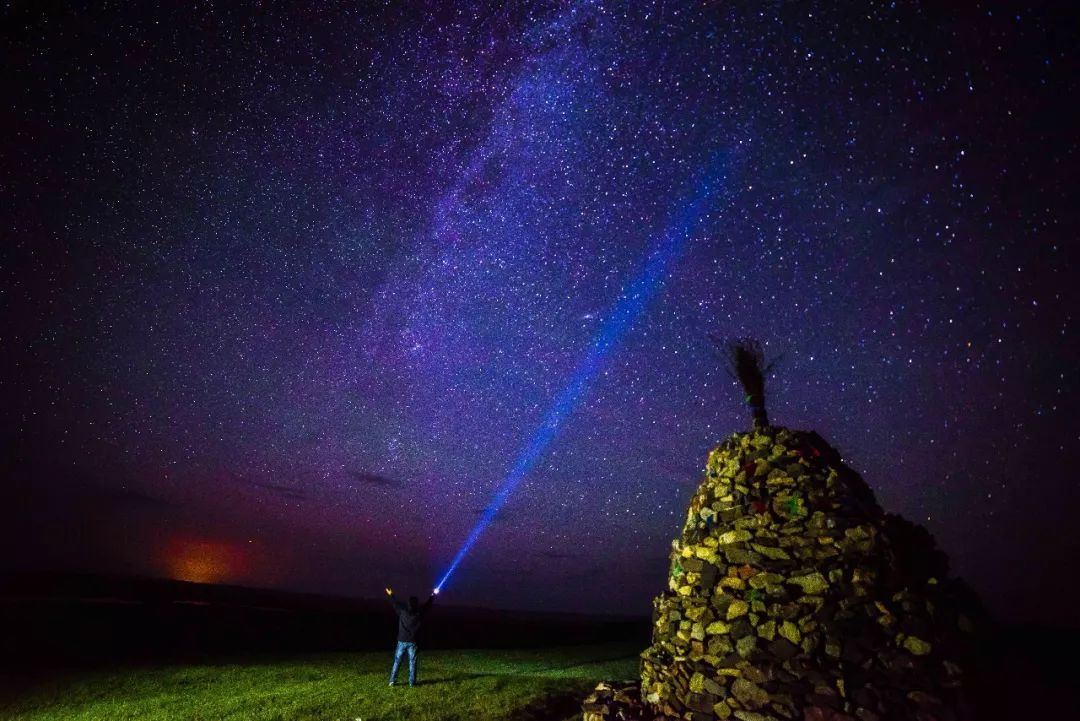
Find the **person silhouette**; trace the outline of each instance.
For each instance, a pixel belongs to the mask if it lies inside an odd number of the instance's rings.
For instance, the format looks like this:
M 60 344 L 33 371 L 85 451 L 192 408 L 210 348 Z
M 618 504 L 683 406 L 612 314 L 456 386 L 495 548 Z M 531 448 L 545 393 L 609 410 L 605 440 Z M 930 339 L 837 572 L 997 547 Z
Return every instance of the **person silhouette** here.
M 387 587 L 385 591 L 398 615 L 398 626 L 397 643 L 388 686 L 394 686 L 403 654 L 408 654 L 409 670 L 409 687 L 416 685 L 417 650 L 417 637 L 420 626 L 440 589 L 433 589 L 431 596 L 421 605 L 416 596 L 411 596 L 406 603 L 401 601 L 394 596 L 391 588 Z

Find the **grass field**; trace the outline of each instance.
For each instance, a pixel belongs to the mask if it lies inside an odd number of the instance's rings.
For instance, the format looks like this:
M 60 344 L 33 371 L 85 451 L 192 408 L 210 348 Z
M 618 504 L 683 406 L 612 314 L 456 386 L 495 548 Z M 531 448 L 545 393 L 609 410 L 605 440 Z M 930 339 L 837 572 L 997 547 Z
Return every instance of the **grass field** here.
M 365 653 L 300 656 L 285 660 L 215 665 L 182 665 L 103 671 L 69 672 L 27 685 L 14 697 L 0 702 L 0 718 L 24 721 L 107 721 L 129 719 L 143 721 L 431 721 L 515 721 L 581 718 L 577 705 L 598 680 L 635 677 L 640 644 L 609 645 L 520 650 L 435 650 L 422 652 L 419 662 L 419 683 L 414 689 L 407 686 L 407 664 L 403 663 L 396 688 L 386 685 L 392 653 Z

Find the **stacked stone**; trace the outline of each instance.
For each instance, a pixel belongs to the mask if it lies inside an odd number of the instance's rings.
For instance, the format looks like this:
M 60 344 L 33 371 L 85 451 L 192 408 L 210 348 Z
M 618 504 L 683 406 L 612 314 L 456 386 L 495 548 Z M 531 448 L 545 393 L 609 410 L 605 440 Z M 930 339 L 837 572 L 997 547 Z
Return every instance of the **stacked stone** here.
M 770 428 L 733 436 L 709 455 L 706 477 L 692 500 L 681 538 L 673 540 L 668 591 L 654 600 L 653 644 L 642 654 L 642 696 L 660 718 L 700 721 L 734 718 L 744 721 L 795 719 L 803 721 L 884 721 L 888 720 L 951 721 L 957 718 L 962 670 L 956 662 L 966 624 L 937 578 L 911 570 L 911 548 L 896 549 L 895 518 L 884 514 L 866 485 L 817 434 Z
M 583 721 L 653 721 L 654 715 L 643 704 L 640 695 L 640 684 L 636 681 L 625 681 L 612 683 L 601 682 L 582 704 Z

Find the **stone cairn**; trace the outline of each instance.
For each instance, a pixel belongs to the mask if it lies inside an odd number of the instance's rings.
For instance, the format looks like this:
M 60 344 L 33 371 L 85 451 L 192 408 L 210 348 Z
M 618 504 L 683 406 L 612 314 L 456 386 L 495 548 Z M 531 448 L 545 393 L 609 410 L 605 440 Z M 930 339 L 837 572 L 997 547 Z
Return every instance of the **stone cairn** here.
M 753 419 L 753 431 L 735 434 L 709 454 L 705 477 L 691 501 L 681 536 L 672 543 L 667 591 L 655 599 L 652 645 L 641 654 L 641 684 L 601 684 L 583 704 L 584 721 L 619 719 L 702 721 L 733 718 L 742 721 L 956 721 L 971 717 L 963 698 L 961 659 L 967 659 L 971 623 L 961 611 L 971 600 L 961 601 L 962 584 L 945 580 L 948 562 L 925 530 L 881 510 L 868 486 L 818 434 L 770 426 L 764 405 L 764 374 L 761 349 L 755 341 L 737 341 L 729 345 L 732 368 L 744 388 Z
M 925 531 L 881 510 L 868 487 L 817 434 L 777 428 L 760 428 L 735 435 L 709 454 L 705 479 L 692 499 L 681 537 L 673 540 L 667 592 L 654 599 L 653 643 L 642 655 L 640 691 L 622 687 L 616 701 L 614 688 L 602 684 L 583 706 L 585 721 L 620 718 L 701 721 L 734 718 L 744 721 L 892 721 L 953 721 L 964 717 L 960 695 L 965 632 L 972 630 L 952 597 L 949 584 L 931 574 L 945 565 Z

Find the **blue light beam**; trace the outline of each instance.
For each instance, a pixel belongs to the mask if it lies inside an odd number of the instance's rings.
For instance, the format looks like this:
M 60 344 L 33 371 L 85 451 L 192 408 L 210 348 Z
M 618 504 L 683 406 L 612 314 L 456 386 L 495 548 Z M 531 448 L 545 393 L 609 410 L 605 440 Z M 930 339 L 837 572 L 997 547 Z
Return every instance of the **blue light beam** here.
M 611 313 L 603 323 L 587 353 L 553 403 L 544 421 L 537 429 L 500 486 L 436 587 L 436 591 L 440 591 L 516 488 L 533 467 L 555 437 L 563 421 L 572 413 L 613 348 L 641 313 L 668 273 L 669 267 L 681 253 L 702 216 L 716 184 L 723 180 L 719 172 L 720 162 L 714 162 L 709 173 L 697 183 L 691 196 L 671 218 L 665 232 L 661 235 L 648 255 L 641 271 L 620 293 Z

